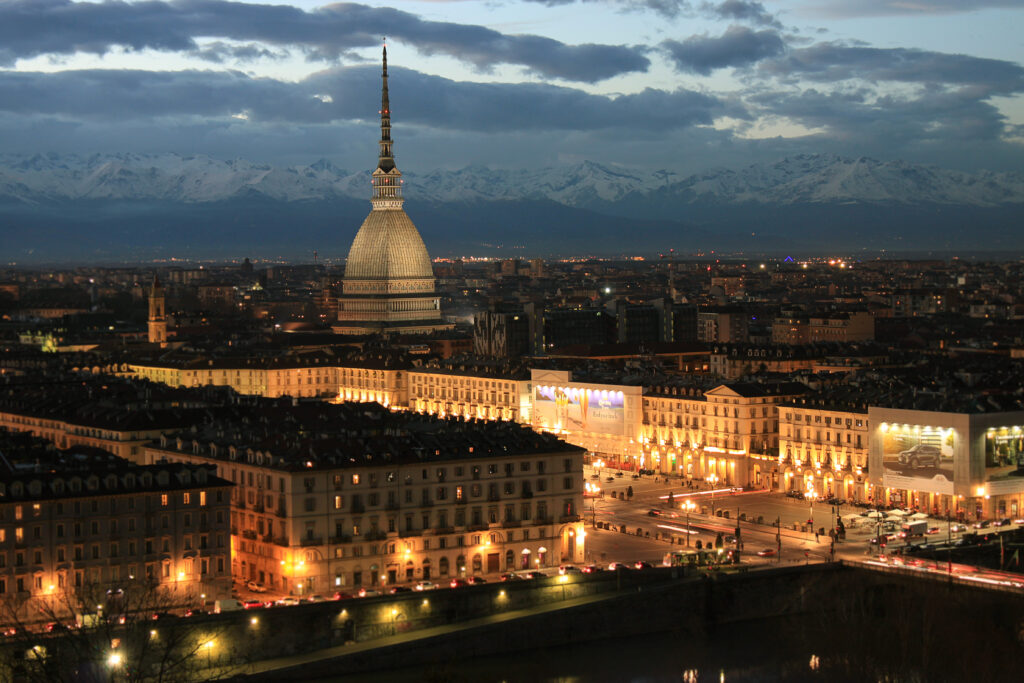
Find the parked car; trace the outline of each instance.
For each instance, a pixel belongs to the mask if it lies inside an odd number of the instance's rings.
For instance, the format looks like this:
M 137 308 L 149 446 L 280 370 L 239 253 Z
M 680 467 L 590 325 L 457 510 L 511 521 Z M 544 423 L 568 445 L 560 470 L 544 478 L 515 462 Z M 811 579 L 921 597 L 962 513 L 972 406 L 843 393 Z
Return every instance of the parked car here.
M 339 591 L 334 593 L 331 598 L 333 600 L 337 600 L 350 599 L 354 597 L 351 593 L 343 592 Z
M 284 597 L 278 600 L 273 603 L 277 606 L 296 606 L 301 603 L 300 599 L 296 597 Z
M 561 565 L 558 571 L 560 575 L 575 574 L 581 573 L 581 571 L 578 567 L 571 565 Z
M 412 588 L 405 586 L 393 586 L 388 589 L 387 593 L 392 595 L 400 593 L 412 592 Z
M 523 578 L 528 579 L 533 579 L 546 578 L 548 574 L 538 571 L 528 571 L 523 574 Z
M 69 630 L 69 627 L 65 624 L 60 621 L 47 623 L 45 628 L 46 632 L 50 633 L 59 632 L 63 632 Z
M 477 576 L 471 576 L 466 579 L 467 583 L 474 585 L 479 585 L 487 583 L 487 581 L 485 578 Z
M 607 477 L 606 480 L 606 482 L 611 483 L 615 481 L 615 478 L 613 477 Z
M 455 588 L 464 587 L 468 585 L 465 579 L 459 578 L 453 578 L 449 584 L 450 588 Z
M 937 534 L 940 532 L 940 528 L 936 526 L 932 526 L 934 527 L 929 527 L 926 532 L 926 534 L 931 535 Z
M 510 581 L 521 580 L 522 577 L 514 573 L 509 573 L 501 574 L 500 579 L 502 581 Z
M 361 588 L 358 592 L 357 596 L 361 598 L 372 597 L 376 597 L 381 595 L 380 591 L 375 589 Z
M 581 571 L 588 574 L 597 573 L 605 571 L 605 569 L 598 565 L 592 564 L 582 567 Z
M 244 609 L 256 609 L 265 607 L 266 605 L 264 601 L 256 599 L 251 599 L 243 602 L 242 604 Z
M 630 568 L 628 564 L 620 562 L 611 562 L 607 568 L 611 571 L 628 571 Z
M 987 528 L 991 526 L 991 520 L 980 520 L 973 525 L 975 529 L 980 529 Z
M 419 582 L 413 586 L 413 590 L 417 591 L 421 591 L 434 590 L 438 588 L 438 585 L 428 580 L 424 580 Z
M 939 446 L 924 444 L 918 444 L 910 448 L 899 453 L 898 458 L 898 462 L 903 465 L 908 465 L 914 469 L 926 467 L 938 467 L 941 453 Z
M 1007 526 L 1011 524 L 1011 520 L 1008 518 L 1004 518 L 994 521 L 993 525 L 997 527 Z
M 315 594 L 305 598 L 305 602 L 314 603 L 321 602 L 325 601 L 326 598 L 322 595 Z
M 188 608 L 182 615 L 187 618 L 190 617 L 207 615 L 209 612 L 199 608 Z
M 771 557 L 776 555 L 776 550 L 771 548 L 767 548 L 757 552 L 757 555 L 761 557 Z
M 633 566 L 637 570 L 641 570 L 650 569 L 654 567 L 651 563 L 644 561 L 636 561 Z
M 595 473 L 589 476 L 592 479 L 600 479 L 600 475 L 597 473 Z
M 252 580 L 249 580 L 246 585 L 249 590 L 253 592 L 260 593 L 266 592 L 266 588 L 262 584 Z

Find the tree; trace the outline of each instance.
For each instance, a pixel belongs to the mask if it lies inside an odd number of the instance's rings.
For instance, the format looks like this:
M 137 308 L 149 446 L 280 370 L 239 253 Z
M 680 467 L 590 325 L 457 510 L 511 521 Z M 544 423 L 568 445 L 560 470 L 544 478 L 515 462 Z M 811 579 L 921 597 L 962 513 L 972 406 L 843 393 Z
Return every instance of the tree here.
M 231 621 L 214 617 L 185 619 L 174 615 L 171 610 L 198 603 L 199 596 L 165 587 L 147 579 L 134 579 L 116 588 L 94 584 L 55 591 L 48 595 L 17 599 L 5 599 L 0 605 L 0 619 L 10 635 L 0 661 L 0 680 L 16 678 L 31 682 L 140 682 L 175 683 L 179 681 L 216 680 L 236 674 L 241 660 L 230 631 Z

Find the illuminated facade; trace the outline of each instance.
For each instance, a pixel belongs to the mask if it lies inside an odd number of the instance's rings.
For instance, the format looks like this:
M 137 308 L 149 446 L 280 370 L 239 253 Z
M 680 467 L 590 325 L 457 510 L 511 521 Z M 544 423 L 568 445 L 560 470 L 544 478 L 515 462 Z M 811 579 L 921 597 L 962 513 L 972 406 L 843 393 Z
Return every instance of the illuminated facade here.
M 233 573 L 237 580 L 255 580 L 290 594 L 308 594 L 376 587 L 421 580 L 445 581 L 458 576 L 484 575 L 524 568 L 539 568 L 584 560 L 582 450 L 511 423 L 470 423 L 347 405 L 306 407 L 324 433 L 322 440 L 296 449 L 289 430 L 303 429 L 297 413 L 281 417 L 272 437 L 238 433 L 232 426 L 210 426 L 199 434 L 168 438 L 146 452 L 148 458 L 215 464 L 224 478 L 235 483 L 231 517 Z M 390 437 L 371 441 L 363 434 L 372 429 L 386 429 Z M 229 441 L 216 438 L 215 433 L 233 434 Z M 266 445 L 268 438 L 280 447 Z
M 164 293 L 158 277 L 154 275 L 149 301 L 148 332 L 148 342 L 158 344 L 162 347 L 167 347 L 167 325 Z
M 827 498 L 834 496 L 850 501 L 867 501 L 870 497 L 871 489 L 868 478 L 869 427 L 867 406 L 862 404 L 841 404 L 799 400 L 785 403 L 779 410 L 779 439 L 778 462 L 779 475 L 774 483 L 779 490 L 813 492 L 818 496 Z
M 874 501 L 915 507 L 939 515 L 949 515 L 963 519 L 1018 517 L 1024 512 L 1024 411 L 983 413 L 953 413 L 870 407 L 870 475 Z
M 443 417 L 448 416 L 493 420 L 506 420 L 523 423 L 530 423 L 532 401 L 530 380 L 506 376 L 482 375 L 432 369 L 408 371 L 409 396 L 408 405 L 410 410 Z
M 147 579 L 161 589 L 172 590 L 182 605 L 203 595 L 212 600 L 231 595 L 231 576 L 229 536 L 229 483 L 215 476 L 210 467 L 176 464 L 137 466 L 105 453 L 100 455 L 72 456 L 43 464 L 52 471 L 7 472 L 0 476 L 0 599 L 12 601 L 30 619 L 71 603 L 66 596 L 98 586 L 117 589 L 136 579 Z

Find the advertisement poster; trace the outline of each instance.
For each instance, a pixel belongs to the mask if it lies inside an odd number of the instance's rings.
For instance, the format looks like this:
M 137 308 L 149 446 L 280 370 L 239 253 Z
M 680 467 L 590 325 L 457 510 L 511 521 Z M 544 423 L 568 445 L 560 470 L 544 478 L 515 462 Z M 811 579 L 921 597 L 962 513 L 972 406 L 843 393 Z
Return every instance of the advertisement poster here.
M 952 494 L 954 477 L 953 467 L 956 437 L 956 431 L 950 428 L 923 427 L 918 425 L 892 425 L 882 434 L 883 462 L 883 485 L 892 488 L 933 492 L 943 494 Z
M 574 432 L 591 432 L 604 434 L 619 435 L 624 434 L 624 409 L 622 392 L 565 387 L 537 386 L 535 390 L 534 409 L 538 423 L 548 428 L 559 428 Z

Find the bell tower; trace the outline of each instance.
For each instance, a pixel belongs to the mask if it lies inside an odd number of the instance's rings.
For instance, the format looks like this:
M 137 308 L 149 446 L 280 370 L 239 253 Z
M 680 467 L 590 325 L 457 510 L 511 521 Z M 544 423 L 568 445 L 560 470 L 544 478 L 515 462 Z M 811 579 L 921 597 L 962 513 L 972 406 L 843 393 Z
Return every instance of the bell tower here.
M 161 348 L 167 348 L 167 324 L 165 310 L 165 299 L 163 289 L 157 275 L 155 273 L 149 298 L 148 341 L 155 344 L 160 344 Z

